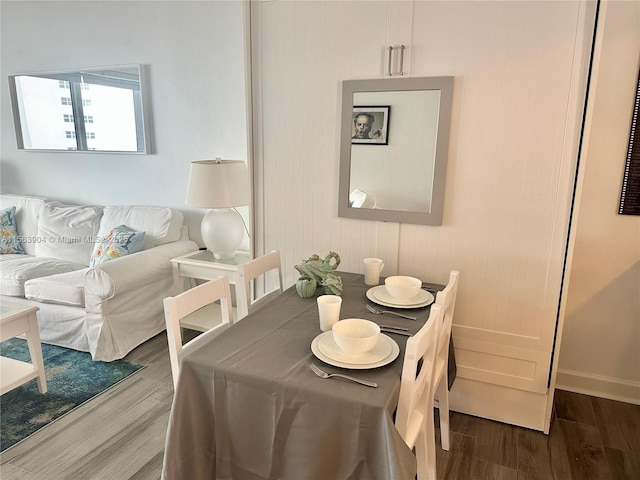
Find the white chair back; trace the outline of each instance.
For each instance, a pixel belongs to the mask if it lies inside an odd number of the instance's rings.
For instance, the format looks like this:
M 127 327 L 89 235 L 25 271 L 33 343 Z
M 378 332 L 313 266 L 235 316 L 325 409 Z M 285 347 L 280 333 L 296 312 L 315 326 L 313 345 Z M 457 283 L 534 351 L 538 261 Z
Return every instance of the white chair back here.
M 252 311 L 272 300 L 276 296 L 283 292 L 283 288 L 282 269 L 280 255 L 279 251 L 273 251 L 244 264 L 240 265 L 238 269 L 238 281 L 236 287 L 236 298 L 238 319 L 242 319 Z M 275 278 L 277 285 L 273 286 L 273 281 L 269 282 L 266 274 L 273 271 L 276 273 Z M 256 286 L 254 281 L 260 278 L 264 281 L 260 286 Z M 262 288 L 266 293 L 256 294 Z
M 440 305 L 432 304 L 428 321 L 416 334 L 407 340 L 403 365 L 400 390 L 395 422 L 396 427 L 409 448 L 415 448 L 418 470 L 418 480 L 435 479 L 436 468 L 435 433 L 433 414 L 434 384 L 434 374 L 439 330 L 442 324 L 443 311 Z
M 459 271 L 451 271 L 448 283 L 444 290 L 437 293 L 436 299 L 435 303 L 442 306 L 443 310 L 443 325 L 440 330 L 437 357 L 440 362 L 448 363 L 448 358 L 449 342 L 451 335 L 453 316 L 455 308 L 455 303 L 457 294 Z
M 436 362 L 435 377 L 435 403 L 438 408 L 438 412 L 440 423 L 440 436 L 442 449 L 448 451 L 450 446 L 448 372 L 449 362 L 449 350 L 454 312 L 458 286 L 459 272 L 451 270 L 448 283 L 444 290 L 437 293 L 436 300 L 436 304 L 441 306 L 443 310 L 443 323 L 440 330 Z
M 173 297 L 164 298 L 164 307 L 170 359 L 174 388 L 177 384 L 179 372 L 179 356 L 181 352 L 191 348 L 208 338 L 219 333 L 233 324 L 232 303 L 228 276 L 225 276 L 202 284 Z M 201 334 L 183 345 L 181 330 L 181 320 L 189 316 L 195 316 L 206 317 L 218 320 L 211 327 Z

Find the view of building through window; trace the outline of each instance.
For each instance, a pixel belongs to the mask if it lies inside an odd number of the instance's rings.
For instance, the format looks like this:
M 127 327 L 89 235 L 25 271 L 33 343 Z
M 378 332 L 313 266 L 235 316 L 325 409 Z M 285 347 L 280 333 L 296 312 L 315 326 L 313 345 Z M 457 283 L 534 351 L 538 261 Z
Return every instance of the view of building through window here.
M 76 72 L 12 76 L 15 93 L 12 97 L 20 116 L 16 123 L 19 147 L 23 149 L 139 152 L 145 151 L 140 77 L 136 66 L 136 72 L 124 71 Z

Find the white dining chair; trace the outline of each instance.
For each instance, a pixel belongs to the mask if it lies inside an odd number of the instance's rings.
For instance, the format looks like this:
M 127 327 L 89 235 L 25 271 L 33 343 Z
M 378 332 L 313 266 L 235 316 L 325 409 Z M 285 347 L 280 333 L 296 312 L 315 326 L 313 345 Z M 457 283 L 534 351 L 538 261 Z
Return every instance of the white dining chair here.
M 435 375 L 435 397 L 434 404 L 438 409 L 440 425 L 441 448 L 447 452 L 450 447 L 449 397 L 448 375 L 449 359 L 449 347 L 458 286 L 459 275 L 459 271 L 451 271 L 448 283 L 444 290 L 437 293 L 435 304 L 441 306 L 443 310 L 443 316 L 442 325 L 440 329 L 436 358 Z
M 395 426 L 405 442 L 411 449 L 415 449 L 417 464 L 417 480 L 436 480 L 436 464 L 435 431 L 433 410 L 434 394 L 434 378 L 439 329 L 442 327 L 443 311 L 441 305 L 433 304 L 427 321 L 419 331 L 407 340 L 402 370 L 399 397 L 395 420 Z
M 193 348 L 201 342 L 218 334 L 233 324 L 232 303 L 228 276 L 224 276 L 192 288 L 174 297 L 168 297 L 163 299 L 171 369 L 175 388 L 177 384 L 179 372 L 179 356 L 181 352 Z M 202 334 L 183 344 L 181 331 L 183 326 L 181 322 L 186 319 L 191 323 L 211 325 Z
M 242 319 L 252 311 L 272 300 L 283 291 L 283 285 L 281 261 L 279 251 L 273 251 L 243 264 L 238 267 L 238 280 L 236 286 L 236 298 L 238 319 Z M 262 280 L 261 284 L 256 284 L 256 280 Z

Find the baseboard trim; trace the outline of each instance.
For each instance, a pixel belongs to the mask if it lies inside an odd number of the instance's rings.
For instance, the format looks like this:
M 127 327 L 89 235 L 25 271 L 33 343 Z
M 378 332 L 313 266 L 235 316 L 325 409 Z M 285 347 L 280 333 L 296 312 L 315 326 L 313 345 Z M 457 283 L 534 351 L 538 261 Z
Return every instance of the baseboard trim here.
M 640 382 L 635 382 L 614 378 L 602 376 L 564 369 L 558 369 L 555 388 L 602 398 L 640 405 Z

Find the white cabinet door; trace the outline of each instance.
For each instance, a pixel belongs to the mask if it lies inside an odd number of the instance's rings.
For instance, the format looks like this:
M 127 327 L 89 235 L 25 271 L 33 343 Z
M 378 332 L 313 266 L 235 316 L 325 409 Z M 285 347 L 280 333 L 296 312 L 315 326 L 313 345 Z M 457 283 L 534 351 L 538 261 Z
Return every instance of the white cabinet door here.
M 435 274 L 442 278 L 451 267 L 462 272 L 453 334 L 458 362 L 458 377 L 451 396 L 452 409 L 540 429 L 545 428 L 545 409 L 549 396 L 548 381 L 553 350 L 574 170 L 576 161 L 589 48 L 594 5 L 583 2 L 415 2 L 413 13 L 412 50 L 412 76 L 455 75 L 454 106 L 445 195 L 445 214 L 442 228 L 417 227 L 400 238 L 400 270 L 428 278 Z
M 340 270 L 360 272 L 362 257 L 382 257 L 387 260 L 385 272 L 395 272 L 398 243 L 398 224 L 354 221 L 337 217 L 338 181 L 338 150 L 339 140 L 341 81 L 348 79 L 379 78 L 383 75 L 384 47 L 387 43 L 387 4 L 383 2 L 331 2 L 252 2 L 251 40 L 252 46 L 252 93 L 254 146 L 253 151 L 256 186 L 256 233 L 253 238 L 258 251 L 281 250 L 286 284 L 292 285 L 297 277 L 294 265 L 315 253 L 324 256 L 330 251 L 337 251 L 342 259 Z

